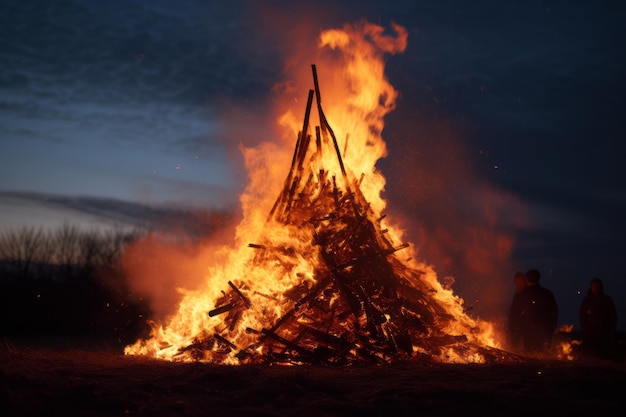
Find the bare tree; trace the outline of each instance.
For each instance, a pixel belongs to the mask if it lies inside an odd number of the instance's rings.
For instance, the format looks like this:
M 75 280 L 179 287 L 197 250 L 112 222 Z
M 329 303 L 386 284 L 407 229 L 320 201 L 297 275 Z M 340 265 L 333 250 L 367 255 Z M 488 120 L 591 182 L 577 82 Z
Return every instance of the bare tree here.
M 36 262 L 41 262 L 45 260 L 46 256 L 46 237 L 41 228 L 29 227 L 22 227 L 21 229 L 5 231 L 0 235 L 0 259 L 8 262 L 12 267 L 18 276 L 25 278 L 32 272 L 32 265 Z
M 64 270 L 65 279 L 73 279 L 80 252 L 80 240 L 81 232 L 77 226 L 64 223 L 60 228 L 53 233 L 51 241 L 54 246 L 52 249 L 54 254 L 53 258 L 55 263 L 61 266 Z
M 83 232 L 79 235 L 77 263 L 84 271 L 88 273 L 102 266 L 99 263 L 99 258 L 98 253 L 102 250 L 103 242 L 104 244 L 102 237 L 98 231 L 95 230 L 91 232 Z

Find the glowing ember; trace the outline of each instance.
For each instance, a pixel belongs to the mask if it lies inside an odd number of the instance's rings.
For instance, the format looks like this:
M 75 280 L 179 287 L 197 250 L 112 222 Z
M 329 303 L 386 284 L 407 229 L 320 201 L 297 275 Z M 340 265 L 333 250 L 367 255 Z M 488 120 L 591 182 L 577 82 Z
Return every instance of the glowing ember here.
M 380 195 L 386 181 L 375 168 L 376 161 L 387 153 L 381 136 L 384 115 L 393 109 L 397 93 L 385 79 L 382 54 L 403 51 L 406 46 L 407 31 L 395 25 L 396 37 L 385 35 L 380 27 L 368 23 L 322 33 L 320 46 L 340 50 L 343 60 L 338 72 L 344 76 L 345 85 L 333 84 L 328 116 L 325 112 L 315 66 L 303 120 L 298 124 L 289 112 L 281 118 L 284 125 L 292 126 L 297 140 L 291 163 L 268 144 L 244 153 L 252 177 L 247 191 L 241 198 L 245 216 L 237 231 L 238 246 L 221 250 L 222 263 L 210 265 L 206 286 L 184 296 L 176 313 L 166 325 L 153 324 L 151 337 L 126 348 L 126 353 L 147 355 L 170 360 L 197 360 L 229 364 L 252 363 L 310 363 L 343 364 L 359 362 L 383 363 L 413 358 L 450 362 L 481 362 L 498 360 L 500 356 L 490 323 L 476 321 L 465 313 L 462 300 L 440 284 L 432 267 L 414 260 L 414 249 L 402 241 L 402 230 L 388 222 L 383 212 L 386 204 Z M 282 167 L 277 162 L 290 166 L 286 179 L 275 172 Z

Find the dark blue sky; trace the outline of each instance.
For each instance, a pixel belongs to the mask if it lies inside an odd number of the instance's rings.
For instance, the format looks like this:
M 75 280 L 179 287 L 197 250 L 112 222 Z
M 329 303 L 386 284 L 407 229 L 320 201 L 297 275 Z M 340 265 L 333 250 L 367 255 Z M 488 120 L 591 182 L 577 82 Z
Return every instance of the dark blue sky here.
M 65 219 L 84 224 L 136 224 L 155 217 L 155 206 L 164 212 L 188 208 L 232 210 L 247 180 L 237 148 L 243 136 L 249 146 L 270 136 L 270 88 L 282 78 L 289 35 L 308 30 L 313 38 L 320 30 L 363 19 L 387 27 L 394 21 L 410 31 L 406 52 L 388 58 L 386 75 L 400 94 L 396 110 L 387 117 L 384 135 L 390 154 L 378 164 L 387 179 L 386 195 L 390 210 L 416 227 L 407 233 L 439 267 L 440 275 L 453 275 L 463 296 L 477 299 L 492 284 L 499 289 L 512 282 L 513 270 L 502 270 L 499 276 L 473 277 L 462 249 L 476 246 L 476 230 L 495 230 L 513 238 L 511 269 L 540 268 L 544 284 L 554 290 L 562 309 L 561 323 L 576 323 L 576 309 L 592 275 L 600 277 L 620 308 L 620 328 L 626 323 L 626 274 L 622 265 L 625 242 L 626 175 L 621 171 L 626 162 L 624 117 L 626 89 L 625 4 L 615 1 L 527 1 L 352 1 L 278 2 L 178 0 L 174 1 L 2 0 L 0 10 L 0 229 L 27 224 L 57 225 Z M 495 214 L 481 204 L 498 199 Z M 244 113 L 246 124 L 235 121 Z

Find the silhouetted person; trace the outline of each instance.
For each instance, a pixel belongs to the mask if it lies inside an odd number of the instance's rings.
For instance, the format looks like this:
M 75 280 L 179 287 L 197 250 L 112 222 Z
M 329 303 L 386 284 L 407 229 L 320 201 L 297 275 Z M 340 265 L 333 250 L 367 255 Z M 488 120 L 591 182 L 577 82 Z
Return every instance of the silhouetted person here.
M 603 282 L 598 278 L 592 278 L 587 294 L 580 305 L 579 318 L 581 327 L 583 334 L 583 353 L 603 359 L 613 359 L 616 352 L 616 347 L 615 334 L 617 322 L 617 312 L 612 298 L 604 293 Z
M 556 329 L 558 318 L 558 307 L 553 293 L 548 289 L 543 287 L 539 284 L 540 278 L 540 272 L 536 269 L 532 269 L 526 272 L 526 281 L 528 286 L 520 294 L 520 301 L 522 312 L 522 329 L 521 327 L 523 349 L 527 352 L 545 352 L 550 348 L 552 337 Z
M 523 349 L 522 329 L 524 316 L 523 318 L 524 309 L 521 295 L 524 289 L 527 288 L 526 276 L 524 272 L 519 271 L 514 274 L 514 282 L 515 290 L 509 310 L 508 315 L 507 327 L 508 345 L 515 350 L 519 350 Z
M 515 293 L 519 293 L 523 290 L 528 286 L 526 278 L 526 274 L 523 272 L 519 271 L 515 273 L 514 277 L 514 281 Z

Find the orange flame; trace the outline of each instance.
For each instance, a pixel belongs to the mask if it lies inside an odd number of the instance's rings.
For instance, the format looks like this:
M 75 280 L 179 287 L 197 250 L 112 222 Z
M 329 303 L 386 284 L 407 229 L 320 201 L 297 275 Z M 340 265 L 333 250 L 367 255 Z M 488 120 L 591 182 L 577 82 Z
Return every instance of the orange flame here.
M 280 115 L 278 122 L 286 132 L 282 142 L 265 142 L 254 148 L 241 147 L 249 177 L 248 186 L 240 198 L 244 218 L 236 228 L 234 244 L 215 247 L 214 262 L 206 266 L 204 283 L 194 290 L 180 290 L 182 297 L 177 309 L 164 323 L 153 323 L 150 337 L 126 347 L 125 354 L 152 356 L 168 360 L 200 360 L 232 364 L 238 363 L 237 359 L 209 345 L 201 357 L 185 354 L 185 348 L 208 336 L 229 330 L 229 342 L 240 349 L 254 343 L 254 336 L 245 330 L 270 327 L 274 321 L 284 315 L 288 306 L 284 301 L 284 293 L 303 283 L 314 286 L 317 250 L 311 243 L 314 239 L 309 230 L 268 222 L 267 214 L 271 211 L 275 197 L 282 189 L 286 169 L 290 164 L 291 145 L 285 146 L 286 141 L 293 141 L 301 127 L 293 113 L 303 109 L 287 110 Z M 333 69 L 321 75 L 320 84 L 324 86 L 323 103 L 336 134 L 338 146 L 345 164 L 359 179 L 360 188 L 375 215 L 379 216 L 387 205 L 381 194 L 385 186 L 385 179 L 375 166 L 377 161 L 388 153 L 381 135 L 385 116 L 394 109 L 398 93 L 384 76 L 384 55 L 404 52 L 407 44 L 407 30 L 393 23 L 394 34 L 387 34 L 382 27 L 364 22 L 322 32 L 319 38 L 319 59 L 324 67 Z M 484 346 L 499 347 L 493 324 L 476 320 L 466 314 L 462 300 L 448 288 L 441 285 L 432 267 L 416 260 L 415 249 L 408 247 L 402 263 L 406 268 L 425 272 L 419 277 L 431 290 L 433 298 L 444 307 L 447 313 L 455 318 L 441 331 L 446 334 L 465 335 L 469 341 Z M 230 328 L 220 315 L 208 316 L 207 312 L 233 281 L 248 289 L 242 297 L 251 307 L 243 311 L 236 328 Z M 266 268 L 248 268 L 255 251 L 247 245 L 261 235 L 266 236 L 264 244 L 276 248 L 291 248 L 289 254 L 276 254 L 277 259 Z M 460 352 L 451 348 L 442 350 L 440 360 L 446 362 L 484 362 L 484 357 L 477 351 Z M 402 227 L 386 222 L 387 234 L 392 241 L 401 241 L 404 234 Z M 330 154 L 321 164 L 340 179 L 342 169 Z M 297 86 L 298 81 L 282 85 L 277 91 L 286 92 Z

